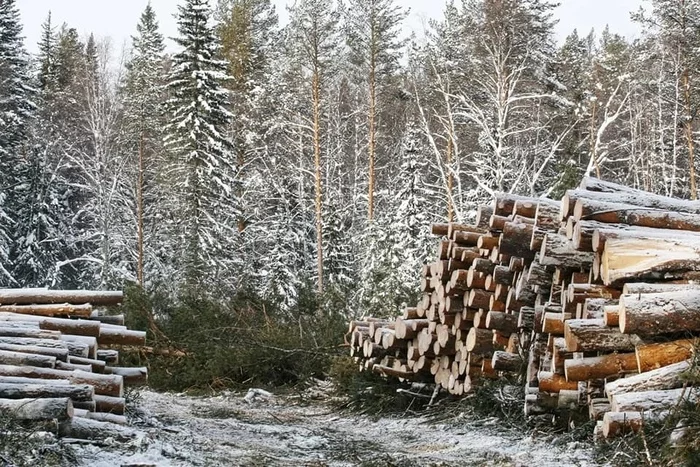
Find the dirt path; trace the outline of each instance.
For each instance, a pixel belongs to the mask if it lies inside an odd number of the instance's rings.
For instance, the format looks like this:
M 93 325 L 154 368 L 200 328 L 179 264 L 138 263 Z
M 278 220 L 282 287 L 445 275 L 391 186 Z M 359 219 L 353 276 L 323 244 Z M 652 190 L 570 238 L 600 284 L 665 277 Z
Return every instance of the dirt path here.
M 246 402 L 240 394 L 227 394 L 205 398 L 145 391 L 141 395 L 140 429 L 145 433 L 135 441 L 126 445 L 117 442 L 112 447 L 80 446 L 76 448 L 81 465 L 98 467 L 133 466 L 371 466 L 535 466 L 539 467 L 594 466 L 588 452 L 576 443 L 558 447 L 528 438 L 520 439 L 513 433 L 499 432 L 487 423 L 475 428 L 437 425 L 420 418 L 383 418 L 375 422 L 363 417 L 339 416 L 323 403 L 300 404 L 298 398 L 278 396 L 266 401 Z

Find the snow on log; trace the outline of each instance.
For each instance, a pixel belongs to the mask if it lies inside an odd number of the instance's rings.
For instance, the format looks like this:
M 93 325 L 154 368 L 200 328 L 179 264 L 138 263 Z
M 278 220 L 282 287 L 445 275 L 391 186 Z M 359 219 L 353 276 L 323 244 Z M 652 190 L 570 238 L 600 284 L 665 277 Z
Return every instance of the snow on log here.
M 3 351 L 19 352 L 29 354 L 45 355 L 53 357 L 57 360 L 68 362 L 69 353 L 68 349 L 64 347 L 60 348 L 44 347 L 33 345 L 21 345 L 9 344 L 0 342 L 0 350 Z
M 18 322 L 37 323 L 41 330 L 57 331 L 66 334 L 97 337 L 99 335 L 101 323 L 96 321 L 81 319 L 75 319 L 57 318 L 29 315 L 24 315 L 13 313 L 8 313 L 0 312 L 0 326 L 6 325 L 7 323 Z
M 620 224 L 643 227 L 668 229 L 679 231 L 700 232 L 700 215 L 696 214 L 658 210 L 629 205 L 602 202 L 586 199 L 579 199 L 576 203 L 573 216 L 575 221 L 590 220 L 614 224 Z
M 635 192 L 628 191 L 606 192 L 596 192 L 588 190 L 577 189 L 567 191 L 562 202 L 573 209 L 573 204 L 580 199 L 591 200 L 607 203 L 622 204 L 667 211 L 691 213 L 692 214 L 700 214 L 700 202 L 696 201 L 690 201 L 663 196 L 639 190 Z M 569 215 L 574 214 L 571 211 Z
M 668 292 L 683 291 L 700 291 L 700 284 L 692 283 L 687 283 L 687 280 L 680 283 L 673 282 L 667 283 L 627 283 L 623 286 L 622 295 L 639 294 L 644 294 Z
M 43 382 L 35 379 L 33 384 L 4 383 L 0 381 L 0 399 L 15 399 L 38 398 L 60 398 L 67 397 L 74 401 L 89 401 L 93 399 L 94 395 L 94 388 L 89 385 L 54 384 L 52 381 Z
M 117 291 L 64 290 L 32 289 L 0 289 L 0 304 L 60 304 L 64 303 L 75 304 L 90 304 L 94 306 L 108 306 L 120 304 L 123 300 L 123 292 Z
M 591 250 L 598 253 L 603 253 L 605 245 L 608 241 L 619 239 L 634 239 L 642 241 L 648 241 L 658 239 L 663 240 L 671 238 L 687 238 L 692 241 L 700 238 L 700 233 L 696 232 L 690 232 L 679 230 L 671 230 L 663 228 L 650 228 L 617 224 L 612 224 L 596 223 L 600 226 L 594 230 L 591 239 Z
M 64 397 L 58 398 L 20 399 L 4 399 L 0 398 L 0 411 L 10 417 L 21 420 L 57 420 L 62 421 L 71 419 L 73 415 L 73 406 L 70 398 Z
M 644 336 L 652 336 L 662 334 L 681 332 L 693 332 L 700 331 L 700 289 L 649 294 L 640 294 L 624 295 L 620 298 L 619 327 L 622 333 L 634 333 Z
M 633 392 L 654 391 L 671 389 L 675 389 L 683 386 L 682 374 L 690 368 L 690 364 L 688 360 L 646 372 L 619 379 L 605 384 L 605 393 L 609 398 L 616 394 Z
M 36 367 L 54 368 L 56 364 L 56 358 L 52 356 L 20 352 L 14 351 L 0 350 L 0 364 L 13 365 L 24 365 Z
M 566 341 L 567 350 L 571 352 L 592 351 L 633 351 L 636 345 L 640 344 L 641 340 L 638 336 L 625 334 L 621 333 L 619 329 L 605 326 L 604 319 L 584 319 L 580 320 L 569 320 L 565 322 L 564 334 Z
M 123 397 L 123 378 L 118 375 L 107 375 L 90 373 L 82 371 L 70 371 L 33 367 L 29 367 L 9 365 L 0 365 L 0 376 L 21 377 L 41 379 L 49 380 L 54 379 L 63 379 L 71 381 L 74 384 L 86 384 L 94 386 L 96 394 L 118 397 Z
M 617 412 L 622 412 L 633 411 L 657 413 L 667 411 L 676 406 L 684 401 L 693 402 L 697 401 L 697 393 L 691 388 L 679 388 L 677 389 L 633 392 L 627 393 L 619 393 L 612 396 L 611 401 L 612 411 Z

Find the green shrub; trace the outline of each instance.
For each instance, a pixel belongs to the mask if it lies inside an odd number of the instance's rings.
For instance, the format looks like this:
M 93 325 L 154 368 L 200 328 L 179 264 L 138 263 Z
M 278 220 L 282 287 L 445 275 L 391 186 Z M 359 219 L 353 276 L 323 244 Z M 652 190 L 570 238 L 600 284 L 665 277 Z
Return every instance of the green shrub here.
M 155 348 L 154 353 L 131 354 L 132 363 L 149 365 L 149 381 L 152 388 L 166 390 L 234 388 L 255 385 L 267 386 L 294 385 L 312 377 L 326 377 L 332 357 L 338 354 L 346 327 L 343 317 L 332 311 L 320 310 L 313 294 L 309 292 L 301 296 L 297 308 L 286 311 L 273 302 L 261 300 L 254 294 L 243 291 L 224 304 L 193 295 L 181 297 L 176 303 L 156 294 L 148 294 L 135 286 L 126 289 L 125 307 L 129 327 L 147 330 L 148 345 Z

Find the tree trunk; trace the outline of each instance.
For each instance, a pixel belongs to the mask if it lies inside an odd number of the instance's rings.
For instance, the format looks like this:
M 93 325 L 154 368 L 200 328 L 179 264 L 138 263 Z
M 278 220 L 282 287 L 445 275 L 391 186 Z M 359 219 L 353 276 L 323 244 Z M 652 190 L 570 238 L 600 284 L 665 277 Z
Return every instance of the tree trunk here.
M 315 213 L 316 217 L 317 259 L 318 291 L 319 295 L 323 294 L 324 287 L 323 278 L 323 226 L 322 203 L 323 199 L 322 184 L 321 161 L 321 130 L 320 126 L 321 112 L 321 93 L 320 73 L 318 59 L 319 50 L 314 50 L 314 70 L 312 80 L 313 120 L 314 160 L 315 194 Z M 370 220 L 372 217 L 372 208 L 370 203 Z
M 616 204 L 623 204 L 645 208 L 650 208 L 673 212 L 683 212 L 693 214 L 700 214 L 700 202 L 678 199 L 655 194 L 639 190 L 633 191 L 623 191 L 614 193 L 598 192 L 578 189 L 578 190 L 568 190 L 561 202 L 571 208 L 567 215 L 572 215 L 575 208 L 575 203 L 580 199 L 590 200 L 594 202 Z M 585 204 L 590 201 L 584 201 Z
M 6 344 L 0 342 L 0 351 L 19 352 L 27 354 L 32 354 L 49 356 L 61 361 L 68 362 L 69 352 L 67 348 L 62 348 L 44 347 L 33 345 L 24 345 Z
M 688 271 L 700 271 L 700 240 L 685 236 L 681 239 L 655 239 L 639 240 L 634 238 L 610 240 L 606 242 L 601 261 L 601 276 L 605 284 L 609 285 L 624 280 L 655 279 L 683 278 Z
M 56 358 L 52 356 L 12 351 L 0 350 L 0 364 L 9 365 L 22 365 L 47 368 L 54 368 L 56 364 Z
M 640 241 L 647 241 L 675 239 L 688 237 L 690 241 L 700 238 L 699 233 L 682 230 L 672 230 L 665 228 L 655 228 L 632 226 L 616 224 L 601 224 L 600 228 L 595 229 L 591 242 L 591 246 L 592 250 L 598 253 L 603 253 L 606 242 L 615 239 L 634 239 Z
M 0 345 L 27 346 L 34 346 L 42 348 L 57 349 L 67 349 L 69 354 L 77 356 L 86 357 L 89 355 L 89 348 L 87 345 L 80 343 L 68 342 L 57 339 L 45 339 L 14 337 L 4 337 L 0 336 Z
M 611 399 L 611 404 L 613 412 L 624 412 L 633 411 L 658 413 L 668 411 L 684 400 L 695 402 L 697 398 L 696 394 L 691 389 L 685 388 L 674 389 L 658 391 L 646 391 L 615 394 Z
M 79 417 L 73 417 L 73 418 L 59 425 L 59 436 L 67 438 L 84 439 L 98 439 L 102 440 L 111 438 L 117 441 L 128 441 L 137 436 L 137 432 L 128 428 L 116 424 L 95 420 Z
M 547 233 L 543 242 L 540 251 L 539 263 L 545 266 L 553 266 L 575 270 L 588 269 L 592 266 L 593 260 L 593 253 L 579 251 L 575 249 L 573 243 L 564 236 L 557 233 Z
M 54 304 L 32 305 L 0 305 L 0 312 L 4 312 L 28 315 L 34 315 L 50 317 L 57 315 L 69 315 L 72 317 L 82 317 L 87 318 L 91 315 L 93 310 L 91 304 L 73 305 L 67 304 Z
M 141 130 L 139 142 L 138 167 L 137 194 L 136 192 L 137 200 L 137 266 L 136 270 L 137 274 L 137 282 L 143 289 L 144 283 L 144 175 L 145 171 L 144 148 L 144 134 Z
M 584 381 L 598 379 L 603 379 L 612 376 L 638 372 L 638 368 L 636 355 L 633 351 L 632 353 L 614 353 L 596 357 L 591 357 L 565 360 L 564 365 L 566 379 L 570 381 Z
M 53 384 L 51 381 L 44 383 L 40 380 L 34 380 L 33 384 L 17 384 L 0 382 L 0 399 L 18 399 L 41 398 L 69 398 L 73 401 L 89 401 L 93 399 L 94 395 L 94 388 L 89 385 Z
M 23 420 L 57 420 L 61 421 L 68 420 L 73 416 L 73 406 L 70 398 L 64 397 L 59 398 L 21 399 L 0 399 L 0 410 L 12 418 Z
M 491 364 L 493 369 L 497 371 L 520 372 L 523 367 L 524 362 L 522 358 L 519 354 L 510 353 L 502 351 L 495 351 L 492 357 Z
M 24 377 L 48 380 L 57 379 L 63 379 L 71 381 L 72 384 L 87 384 L 95 387 L 95 394 L 119 397 L 123 397 L 123 378 L 118 375 L 106 375 L 83 372 L 84 371 L 68 371 L 44 368 L 16 366 L 12 365 L 0 365 L 0 376 L 20 377 Z
M 567 381 L 565 377 L 554 373 L 555 372 L 541 371 L 538 373 L 539 387 L 540 391 L 552 393 L 558 393 L 562 390 L 578 390 L 578 383 Z
M 127 345 L 140 346 L 145 345 L 146 339 L 146 332 L 106 327 L 103 326 L 100 331 L 97 341 L 100 345 Z
M 119 415 L 124 415 L 125 409 L 125 399 L 121 397 L 115 397 L 100 395 L 94 395 L 94 400 L 96 404 L 96 412 L 112 413 Z
M 681 388 L 684 383 L 682 376 L 690 367 L 689 361 L 684 361 L 660 368 L 610 382 L 605 385 L 605 389 L 606 395 L 610 398 L 615 395 L 623 393 L 657 391 Z
M 89 303 L 95 306 L 105 306 L 116 305 L 122 302 L 124 294 L 120 291 L 99 291 L 77 290 L 59 290 L 37 289 L 0 289 L 0 304 L 58 304 L 62 303 L 77 304 L 84 304 Z
M 635 335 L 622 334 L 619 329 L 606 327 L 604 323 L 603 319 L 593 319 L 591 320 L 569 320 L 565 322 L 565 334 L 567 350 L 572 352 L 591 351 L 634 351 L 636 345 L 641 343 L 641 339 Z
M 642 345 L 637 346 L 636 351 L 639 372 L 643 373 L 654 369 L 663 367 L 689 359 L 694 351 L 695 341 L 690 339 L 682 339 L 677 341 Z
M 625 412 L 608 412 L 603 417 L 603 424 L 602 431 L 604 439 L 609 439 L 629 433 L 637 433 L 642 429 L 644 422 L 649 420 L 649 418 L 654 418 L 650 415 L 644 414 L 638 411 L 627 411 Z
M 644 336 L 654 336 L 662 334 L 681 332 L 691 332 L 700 331 L 700 291 L 683 291 L 679 292 L 667 292 L 652 294 L 645 294 L 623 295 L 620 300 L 619 326 L 622 333 L 634 333 Z

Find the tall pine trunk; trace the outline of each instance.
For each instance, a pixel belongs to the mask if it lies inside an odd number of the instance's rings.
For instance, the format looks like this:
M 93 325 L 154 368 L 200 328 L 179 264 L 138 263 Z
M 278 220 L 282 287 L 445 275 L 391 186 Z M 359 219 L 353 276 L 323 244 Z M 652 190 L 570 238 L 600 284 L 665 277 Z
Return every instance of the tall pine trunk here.
M 313 120 L 315 168 L 315 200 L 317 245 L 317 261 L 318 283 L 318 293 L 322 294 L 324 289 L 323 276 L 323 229 L 322 206 L 322 184 L 321 161 L 321 145 L 320 122 L 320 73 L 318 67 L 318 62 L 314 67 L 314 72 L 312 85 L 313 103 Z
M 369 182 L 368 205 L 368 217 L 371 222 L 374 217 L 374 202 L 375 180 L 376 137 L 376 76 L 377 56 L 375 31 L 376 27 L 374 18 L 372 18 L 370 46 L 369 93 L 370 91 L 369 102 L 369 140 L 368 144 L 369 164 Z
M 137 282 L 142 288 L 144 284 L 144 172 L 145 168 L 144 159 L 144 136 L 142 131 L 140 135 L 139 148 L 137 194 L 137 272 Z

